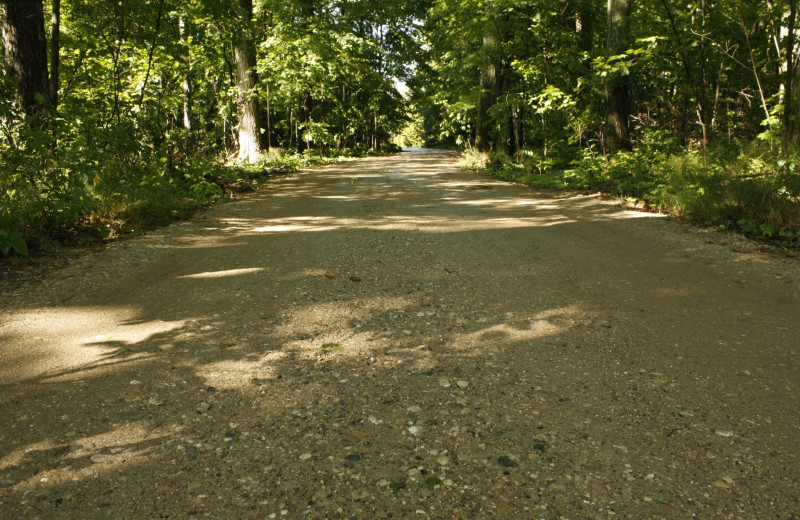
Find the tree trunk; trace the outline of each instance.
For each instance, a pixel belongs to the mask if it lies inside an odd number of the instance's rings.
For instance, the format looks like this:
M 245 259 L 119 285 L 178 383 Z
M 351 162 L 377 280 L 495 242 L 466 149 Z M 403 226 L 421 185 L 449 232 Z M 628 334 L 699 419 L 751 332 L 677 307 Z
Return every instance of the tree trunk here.
M 606 107 L 606 147 L 610 150 L 630 149 L 631 145 L 629 133 L 629 124 L 631 104 L 630 84 L 628 75 L 612 74 L 606 78 L 605 85 Z M 607 39 L 607 56 L 618 55 L 622 48 L 628 29 L 633 0 L 608 0 L 607 9 L 608 24 Z
M 800 125 L 797 120 L 797 104 L 796 97 L 799 84 L 797 78 L 798 72 L 797 61 L 795 57 L 795 35 L 797 16 L 797 0 L 789 0 L 785 56 L 784 102 L 782 147 L 784 155 L 788 155 L 790 143 L 796 143 L 800 134 Z
M 2 35 L 5 54 L 5 72 L 16 84 L 16 101 L 25 116 L 34 116 L 38 119 L 34 124 L 38 127 L 44 127 L 51 113 L 51 86 L 48 79 L 47 51 L 42 0 L 0 0 L 0 6 L 3 10 L 2 23 Z
M 712 137 L 714 129 L 713 126 L 714 112 L 710 100 L 711 83 L 707 69 L 707 55 L 706 44 L 707 22 L 707 0 L 701 0 L 699 10 L 696 11 L 696 16 L 700 17 L 699 25 L 700 29 L 696 32 L 700 35 L 699 50 L 700 85 L 698 94 L 697 107 L 698 122 L 702 130 L 702 147 L 704 154 L 707 152 L 709 141 Z
M 181 43 L 184 48 L 184 57 L 186 61 L 185 65 L 186 69 L 184 75 L 182 84 L 183 102 L 183 126 L 187 131 L 191 132 L 192 128 L 192 98 L 193 92 L 191 78 L 192 68 L 190 55 L 189 42 L 187 36 L 187 29 L 183 15 L 179 15 L 179 23 L 180 39 Z
M 475 144 L 477 150 L 482 153 L 490 151 L 489 131 L 489 118 L 488 111 L 495 104 L 498 94 L 498 65 L 495 55 L 498 37 L 496 28 L 492 22 L 488 22 L 484 28 L 482 48 L 483 57 L 481 66 L 480 85 L 480 92 L 477 109 Z
M 50 48 L 51 52 L 50 69 L 50 99 L 53 115 L 57 113 L 58 102 L 60 63 L 60 22 L 61 18 L 60 11 L 61 0 L 53 0 L 51 20 L 51 33 Z
M 298 124 L 304 126 L 311 121 L 311 116 L 314 105 L 314 101 L 311 92 L 307 92 L 303 97 L 301 101 L 298 117 Z M 303 153 L 308 147 L 308 142 L 302 136 L 298 136 L 297 143 L 297 147 L 298 153 Z
M 139 107 L 142 108 L 145 100 L 147 85 L 152 68 L 152 65 L 154 57 L 154 53 L 158 43 L 158 39 L 162 20 L 164 12 L 164 8 L 165 0 L 160 0 L 155 26 L 155 30 L 152 43 L 148 53 L 148 59 L 146 71 L 140 94 Z
M 259 107 L 255 92 L 257 81 L 255 70 L 256 62 L 254 46 L 247 30 L 242 30 L 234 49 L 234 55 L 239 95 L 239 147 L 238 160 L 242 162 L 253 163 L 258 160 L 261 152 L 261 147 L 259 127 Z M 246 25 L 249 27 L 253 12 L 252 0 L 239 0 L 239 4 L 246 19 Z
M 579 48 L 587 53 L 592 51 L 593 47 L 593 31 L 594 31 L 592 10 L 594 1 L 590 0 L 578 0 L 575 9 L 575 30 L 579 38 Z

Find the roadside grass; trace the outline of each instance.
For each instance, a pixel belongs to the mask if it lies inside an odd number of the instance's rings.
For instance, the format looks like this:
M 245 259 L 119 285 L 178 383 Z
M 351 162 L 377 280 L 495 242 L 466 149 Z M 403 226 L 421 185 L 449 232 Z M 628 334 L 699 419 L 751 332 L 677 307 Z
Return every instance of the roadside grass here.
M 620 152 L 606 160 L 601 156 L 587 156 L 569 160 L 550 159 L 546 162 L 529 154 L 516 161 L 503 154 L 487 155 L 468 151 L 458 162 L 459 167 L 481 172 L 496 178 L 537 187 L 567 189 L 604 193 L 620 198 L 633 207 L 664 213 L 710 226 L 734 230 L 789 248 L 800 248 L 800 151 L 796 151 L 789 159 L 781 158 L 764 146 L 750 145 L 741 147 L 721 147 L 708 153 L 705 158 L 700 153 L 644 147 L 632 152 Z
M 351 149 L 326 151 L 310 150 L 303 154 L 288 153 L 280 149 L 271 149 L 257 163 L 244 165 L 210 157 L 175 154 L 171 157 L 149 160 L 130 154 L 109 155 L 87 166 L 80 159 L 67 157 L 59 161 L 27 161 L 22 156 L 14 163 L 3 157 L 12 171 L 0 180 L 0 232 L 0 258 L 7 257 L 12 263 L 29 254 L 38 255 L 62 246 L 83 246 L 137 235 L 143 232 L 189 216 L 200 208 L 250 192 L 268 180 L 293 173 L 300 169 L 344 161 L 371 154 L 367 150 Z

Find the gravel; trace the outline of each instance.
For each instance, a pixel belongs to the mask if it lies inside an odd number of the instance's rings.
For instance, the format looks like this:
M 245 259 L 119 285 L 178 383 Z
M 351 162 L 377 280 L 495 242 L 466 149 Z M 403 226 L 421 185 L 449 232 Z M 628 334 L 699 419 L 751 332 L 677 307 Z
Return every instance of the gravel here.
M 269 518 L 474 518 L 593 519 L 622 518 L 792 519 L 800 513 L 798 363 L 800 272 L 797 261 L 742 238 L 626 209 L 594 196 L 527 189 L 453 169 L 446 153 L 406 153 L 303 172 L 185 221 L 71 260 L 64 266 L 5 293 L 0 308 L 0 519 Z

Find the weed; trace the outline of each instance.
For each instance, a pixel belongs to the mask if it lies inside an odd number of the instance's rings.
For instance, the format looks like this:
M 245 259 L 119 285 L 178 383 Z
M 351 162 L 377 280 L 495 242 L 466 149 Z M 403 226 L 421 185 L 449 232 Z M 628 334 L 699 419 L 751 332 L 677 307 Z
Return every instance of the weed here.
M 8 217 L 0 217 L 0 251 L 4 256 L 8 256 L 12 251 L 19 255 L 26 256 L 28 255 L 28 248 L 21 232 L 11 230 L 11 219 Z
M 435 476 L 429 476 L 424 480 L 424 484 L 431 489 L 433 489 L 439 486 L 443 483 L 441 479 L 439 477 Z
M 341 344 L 337 343 L 326 343 L 321 346 L 321 351 L 324 352 L 338 351 L 343 350 L 344 347 Z

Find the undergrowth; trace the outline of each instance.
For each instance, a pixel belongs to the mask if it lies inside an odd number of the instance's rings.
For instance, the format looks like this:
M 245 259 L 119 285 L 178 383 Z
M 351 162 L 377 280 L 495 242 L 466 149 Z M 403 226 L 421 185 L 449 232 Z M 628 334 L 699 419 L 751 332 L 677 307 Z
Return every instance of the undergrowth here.
M 35 250 L 47 249 L 53 244 L 83 244 L 133 235 L 187 216 L 198 209 L 254 189 L 264 180 L 294 172 L 301 168 L 331 163 L 367 154 L 364 150 L 349 149 L 332 152 L 308 151 L 304 154 L 287 153 L 277 148 L 264 154 L 259 162 L 251 165 L 239 165 L 192 154 L 176 147 L 168 154 L 144 154 L 141 149 L 120 147 L 94 149 L 87 143 L 72 143 L 61 148 L 71 151 L 60 157 L 46 151 L 51 144 L 45 134 L 23 140 L 28 146 L 0 148 L 0 162 L 5 168 L 5 174 L 0 177 L 0 255 L 27 255 L 29 248 Z M 92 151 L 78 154 L 72 151 L 78 148 Z M 42 143 L 37 148 L 29 144 Z
M 609 193 L 624 199 L 637 207 L 661 212 L 725 229 L 734 229 L 747 234 L 771 240 L 787 247 L 800 247 L 800 150 L 795 150 L 787 160 L 760 144 L 720 147 L 703 155 L 698 152 L 686 152 L 676 147 L 646 144 L 633 152 L 620 152 L 607 159 L 601 156 L 589 154 L 576 158 L 550 161 L 547 166 L 526 159 L 525 155 L 516 161 L 502 154 L 487 155 L 470 152 L 463 155 L 459 163 L 461 167 L 484 172 L 497 178 L 539 187 L 585 190 Z

